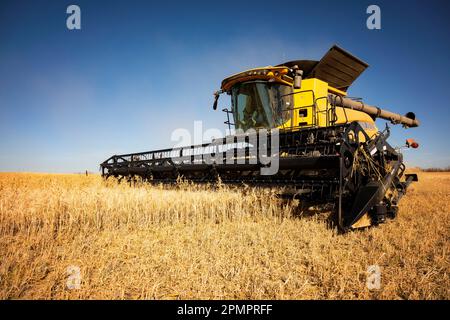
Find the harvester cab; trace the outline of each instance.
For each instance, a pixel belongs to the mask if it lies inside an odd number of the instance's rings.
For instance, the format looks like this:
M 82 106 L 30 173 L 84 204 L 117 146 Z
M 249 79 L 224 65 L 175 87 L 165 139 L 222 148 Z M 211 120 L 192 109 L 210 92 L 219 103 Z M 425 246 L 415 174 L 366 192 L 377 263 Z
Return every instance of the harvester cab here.
M 153 183 L 176 183 L 180 177 L 198 183 L 214 183 L 219 180 L 223 183 L 277 188 L 281 190 L 294 190 L 297 197 L 306 202 L 333 204 L 336 224 L 343 231 L 379 224 L 397 215 L 398 204 L 410 183 L 417 180 L 417 175 L 406 174 L 402 154 L 388 144 L 389 128 L 379 131 L 375 124 L 375 119 L 380 118 L 408 127 L 415 127 L 420 124 L 411 111 L 404 116 L 363 103 L 361 99 L 347 98 L 347 89 L 369 65 L 339 47 L 333 46 L 320 61 L 306 60 L 291 61 L 278 65 L 252 69 L 231 76 L 223 80 L 220 89 L 216 92 L 213 108 L 217 108 L 219 96 L 226 93 L 231 97 L 231 110 L 225 109 L 228 127 L 234 126 L 236 133 L 221 139 L 215 139 L 212 143 L 130 154 L 114 155 L 100 164 L 103 177 L 125 178 L 130 182 L 139 179 Z M 261 149 L 265 155 L 276 145 L 277 170 L 266 173 L 268 164 L 260 155 Z M 410 139 L 406 146 L 415 148 L 419 145 Z

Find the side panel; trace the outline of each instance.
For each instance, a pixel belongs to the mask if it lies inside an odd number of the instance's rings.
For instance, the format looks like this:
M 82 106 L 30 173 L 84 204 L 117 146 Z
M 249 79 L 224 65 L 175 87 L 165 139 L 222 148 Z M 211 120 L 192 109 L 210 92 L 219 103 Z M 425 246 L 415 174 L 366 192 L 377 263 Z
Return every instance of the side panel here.
M 373 119 L 367 114 L 363 112 L 355 110 L 340 107 L 336 107 L 336 115 L 337 119 L 336 124 L 341 124 L 350 123 L 355 121 L 359 122 L 368 135 L 371 138 L 378 133 L 378 130 Z
M 318 79 L 307 79 L 302 81 L 302 85 L 301 89 L 294 90 L 294 108 L 292 117 L 293 123 L 293 127 L 297 127 L 301 128 L 315 126 L 323 127 L 326 126 L 326 114 L 327 102 L 326 98 L 328 93 L 328 84 L 325 82 Z
M 302 80 L 301 89 L 294 89 L 293 98 L 294 105 L 291 111 L 291 119 L 279 128 L 301 129 L 311 127 L 325 127 L 329 126 L 332 117 L 329 103 L 327 99 L 329 91 L 334 89 L 325 82 L 315 78 Z M 334 124 L 344 124 L 354 122 L 360 122 L 370 137 L 376 135 L 378 130 L 373 119 L 367 114 L 360 111 L 336 107 L 336 120 Z

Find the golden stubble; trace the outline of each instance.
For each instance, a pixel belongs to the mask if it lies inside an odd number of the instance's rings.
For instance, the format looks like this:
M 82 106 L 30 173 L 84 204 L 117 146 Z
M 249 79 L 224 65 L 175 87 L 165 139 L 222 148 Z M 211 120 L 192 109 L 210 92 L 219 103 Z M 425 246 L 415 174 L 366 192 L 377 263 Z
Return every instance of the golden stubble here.
M 273 191 L 219 186 L 195 186 L 184 183 L 171 187 L 144 185 L 131 186 L 110 181 L 105 182 L 98 176 L 0 173 L 0 299 L 449 299 L 450 173 L 422 173 L 402 200 L 398 217 L 381 226 L 339 235 L 321 215 L 302 215 L 296 203 L 281 201 Z M 366 285 L 367 270 L 370 265 L 379 265 L 381 272 L 381 286 L 379 290 L 369 290 Z M 73 267 L 79 268 L 79 286 L 71 289 L 68 283 Z

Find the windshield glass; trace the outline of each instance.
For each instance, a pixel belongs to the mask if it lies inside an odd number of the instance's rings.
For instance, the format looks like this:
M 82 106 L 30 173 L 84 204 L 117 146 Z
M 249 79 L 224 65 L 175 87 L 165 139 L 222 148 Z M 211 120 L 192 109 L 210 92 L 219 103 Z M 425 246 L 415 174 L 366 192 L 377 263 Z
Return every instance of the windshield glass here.
M 246 82 L 235 85 L 232 89 L 232 99 L 234 120 L 236 129 L 247 130 L 251 128 L 274 128 L 282 125 L 289 120 L 293 104 L 292 87 L 277 83 L 262 81 Z

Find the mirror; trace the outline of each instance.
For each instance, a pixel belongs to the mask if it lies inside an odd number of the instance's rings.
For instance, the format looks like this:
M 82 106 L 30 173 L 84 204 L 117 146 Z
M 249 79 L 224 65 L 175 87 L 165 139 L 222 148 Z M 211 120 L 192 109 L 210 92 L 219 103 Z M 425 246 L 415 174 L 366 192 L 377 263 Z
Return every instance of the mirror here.
M 218 101 L 220 94 L 219 90 L 218 92 L 217 90 L 214 94 L 215 98 L 213 105 L 213 110 L 216 110 L 217 109 Z

